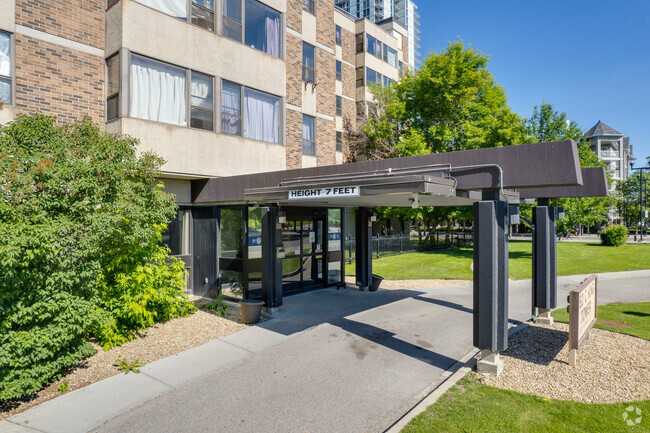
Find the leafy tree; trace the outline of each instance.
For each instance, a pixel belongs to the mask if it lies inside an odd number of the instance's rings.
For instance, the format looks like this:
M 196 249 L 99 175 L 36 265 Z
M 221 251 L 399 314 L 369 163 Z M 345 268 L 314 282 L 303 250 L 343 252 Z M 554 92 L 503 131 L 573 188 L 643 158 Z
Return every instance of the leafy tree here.
M 545 142 L 565 140 L 569 140 L 580 141 L 584 134 L 577 122 L 568 120 L 566 112 L 557 112 L 551 103 L 542 103 L 541 106 L 535 106 L 531 118 L 525 120 L 525 128 L 526 140 L 529 142 Z M 588 164 L 594 164 L 598 157 L 592 152 L 596 159 Z M 596 165 L 586 165 L 590 167 Z
M 132 339 L 134 331 L 146 328 L 155 322 L 190 313 L 194 308 L 183 293 L 184 281 L 183 264 L 168 257 L 168 249 L 159 245 L 162 230 L 175 214 L 173 198 L 163 192 L 155 180 L 163 160 L 151 153 L 136 154 L 135 139 L 105 134 L 88 120 L 76 125 L 58 126 L 54 117 L 37 114 L 31 116 L 20 116 L 13 122 L 0 127 L 0 331 L 0 400 L 15 398 L 35 391 L 45 384 L 58 378 L 66 368 L 94 352 L 87 339 L 94 336 L 106 349 Z

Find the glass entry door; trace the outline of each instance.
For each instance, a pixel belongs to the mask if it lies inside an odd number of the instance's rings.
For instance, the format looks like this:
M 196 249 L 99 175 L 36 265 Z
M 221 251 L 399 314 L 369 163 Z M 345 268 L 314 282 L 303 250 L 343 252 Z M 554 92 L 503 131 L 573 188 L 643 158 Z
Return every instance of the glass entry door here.
M 325 285 L 327 273 L 325 258 L 327 253 L 325 218 L 298 218 L 294 219 L 288 218 L 282 226 L 282 239 L 283 245 L 280 255 L 282 262 L 283 295 L 289 295 Z

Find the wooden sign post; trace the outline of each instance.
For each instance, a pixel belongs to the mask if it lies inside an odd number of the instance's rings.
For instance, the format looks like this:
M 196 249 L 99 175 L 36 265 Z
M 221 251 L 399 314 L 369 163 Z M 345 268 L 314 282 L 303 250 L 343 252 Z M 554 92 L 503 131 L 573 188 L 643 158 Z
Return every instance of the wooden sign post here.
M 597 275 L 591 275 L 576 288 L 569 293 L 569 304 L 568 309 L 570 318 L 569 339 L 569 364 L 575 367 L 577 360 L 577 351 L 589 337 L 589 333 L 596 322 L 597 318 Z

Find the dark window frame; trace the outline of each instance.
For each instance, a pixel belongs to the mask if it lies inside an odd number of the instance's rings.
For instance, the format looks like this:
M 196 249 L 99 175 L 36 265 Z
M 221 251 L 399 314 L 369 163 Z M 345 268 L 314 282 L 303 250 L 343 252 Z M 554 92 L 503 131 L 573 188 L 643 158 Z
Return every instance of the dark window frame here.
M 309 83 L 316 83 L 316 64 L 315 60 L 316 56 L 316 47 L 303 41 L 302 50 L 302 81 Z M 315 67 L 311 68 L 305 65 L 305 46 L 311 47 L 312 51 L 312 61 L 314 66 Z
M 302 0 L 302 10 L 307 12 L 313 15 L 316 15 L 316 5 L 314 0 Z
M 335 44 L 338 46 L 342 46 L 342 30 L 340 26 L 336 25 L 335 26 Z
M 313 134 L 313 138 L 305 138 L 301 133 L 302 139 L 302 154 L 310 156 L 316 156 L 316 144 L 317 140 L 316 133 L 316 124 L 317 120 L 316 117 L 304 114 L 302 121 L 304 124 L 305 118 L 311 118 L 313 121 L 313 129 L 312 127 Z M 311 149 L 313 146 L 313 153 L 311 153 Z M 309 147 L 308 151 L 306 151 L 306 147 Z
M 342 116 L 342 97 L 338 95 L 335 95 L 336 101 L 336 116 Z
M 227 80 L 222 79 L 220 89 L 221 99 L 220 97 L 221 103 L 220 109 L 221 115 L 221 124 L 220 133 L 233 136 L 238 136 L 243 137 L 243 112 L 244 96 L 243 85 Z M 240 93 L 239 94 L 240 98 L 239 111 L 239 115 L 224 112 L 223 107 L 223 86 L 225 82 L 231 85 L 239 86 Z M 225 115 L 228 118 L 239 118 L 239 133 L 235 134 L 228 132 L 223 132 L 223 121 Z
M 120 117 L 120 111 L 121 100 L 120 96 L 121 78 L 121 65 L 120 50 L 118 52 L 108 57 L 105 62 L 106 66 L 106 89 L 108 93 L 109 82 L 111 69 L 110 62 L 115 59 L 117 60 L 117 74 L 118 78 L 117 85 L 117 91 L 106 95 L 106 122 Z M 115 115 L 111 117 L 111 109 L 112 103 L 116 103 Z
M 188 126 L 193 129 L 197 129 L 215 132 L 215 94 L 214 90 L 215 86 L 215 77 L 211 75 L 202 73 L 191 69 L 189 69 L 189 77 L 188 84 L 189 82 L 188 101 L 189 112 L 188 119 Z M 203 76 L 210 79 L 212 88 L 212 96 L 211 100 L 213 108 L 209 109 L 202 107 L 196 106 L 192 104 L 192 90 L 191 92 L 192 79 L 195 74 Z M 198 126 L 192 126 L 193 116 L 193 111 L 195 110 L 201 112 L 210 114 L 211 122 L 211 127 L 210 129 Z
M 250 45 L 246 44 L 246 6 L 245 8 L 246 0 L 239 0 L 241 17 L 241 22 L 236 21 L 236 20 L 225 15 L 223 10 L 226 0 L 221 0 L 221 11 L 220 13 L 222 26 L 219 34 L 224 37 L 254 49 L 257 51 L 270 55 L 261 50 Z M 279 56 L 271 56 L 279 59 L 284 60 L 285 51 L 284 48 L 285 34 L 284 25 L 285 21 L 284 14 L 265 3 L 258 0 L 250 0 L 254 1 L 278 14 L 280 18 L 280 24 L 279 28 L 281 33 L 279 43 Z M 239 39 L 230 36 L 226 34 L 226 21 L 239 26 L 240 35 Z
M 342 81 L 342 62 L 338 60 L 337 59 L 335 65 L 336 71 L 335 70 L 336 75 L 336 81 Z

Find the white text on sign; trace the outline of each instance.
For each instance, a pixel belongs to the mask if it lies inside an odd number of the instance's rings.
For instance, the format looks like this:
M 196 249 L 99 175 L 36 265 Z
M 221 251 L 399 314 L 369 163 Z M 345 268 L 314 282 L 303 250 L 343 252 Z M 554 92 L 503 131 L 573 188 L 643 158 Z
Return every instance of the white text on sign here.
M 289 196 L 287 197 L 291 200 L 304 199 L 323 199 L 345 197 L 358 197 L 360 194 L 360 188 L 357 186 L 346 186 L 344 187 L 338 187 L 322 188 L 308 189 L 289 191 Z

